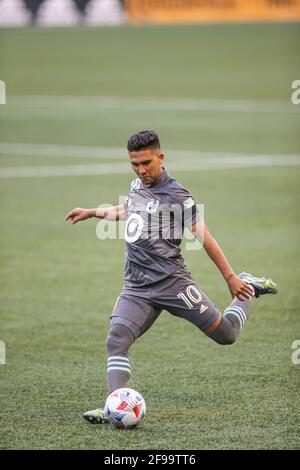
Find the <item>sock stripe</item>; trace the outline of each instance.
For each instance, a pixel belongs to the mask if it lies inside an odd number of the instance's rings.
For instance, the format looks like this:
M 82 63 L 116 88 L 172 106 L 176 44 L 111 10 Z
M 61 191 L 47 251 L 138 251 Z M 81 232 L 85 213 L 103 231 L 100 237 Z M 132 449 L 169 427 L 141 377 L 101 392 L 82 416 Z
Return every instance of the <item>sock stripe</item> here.
M 110 362 L 112 360 L 119 360 L 127 362 L 129 362 L 128 358 L 124 356 L 112 356 L 108 357 L 108 362 Z
M 240 314 L 235 313 L 237 312 L 230 311 L 232 312 L 226 312 L 228 313 L 224 314 L 224 317 L 229 314 L 233 315 L 233 316 L 237 317 L 238 320 L 240 324 L 240 328 L 242 329 L 243 328 L 243 324 L 239 315 Z
M 127 373 L 131 374 L 131 372 L 130 368 L 124 367 L 120 367 L 110 366 L 107 368 L 107 372 L 111 371 L 112 370 L 119 370 L 129 372 Z
M 107 367 L 114 366 L 121 366 L 126 367 L 130 369 L 130 365 L 128 362 L 128 364 L 123 362 L 113 361 L 114 362 L 109 362 L 111 363 L 107 364 Z
M 242 311 L 237 307 L 232 306 L 228 307 L 227 309 L 225 309 L 224 313 L 227 313 L 233 311 L 237 312 L 238 314 L 242 316 L 243 319 L 245 317 L 242 315 Z
M 224 315 L 226 314 L 234 311 L 235 312 L 239 315 L 242 321 L 243 325 L 243 327 L 245 323 L 247 319 L 247 318 L 246 314 L 242 308 L 236 305 L 231 305 L 225 309 Z
M 225 310 L 234 310 L 240 313 L 244 319 L 245 314 L 242 308 L 238 306 L 233 304 L 234 305 L 232 305 Z
M 247 318 L 245 313 L 241 308 L 241 314 L 244 319 L 244 324 L 246 322 Z
M 239 316 L 240 319 L 242 323 L 242 326 L 244 326 L 245 322 L 245 318 L 243 314 L 245 312 L 243 312 L 236 307 L 231 307 L 231 308 L 227 310 L 225 314 L 234 313 Z
M 239 310 L 244 313 L 244 311 L 240 306 L 233 303 L 234 304 L 232 304 L 225 309 L 226 312 L 226 310 L 235 309 Z

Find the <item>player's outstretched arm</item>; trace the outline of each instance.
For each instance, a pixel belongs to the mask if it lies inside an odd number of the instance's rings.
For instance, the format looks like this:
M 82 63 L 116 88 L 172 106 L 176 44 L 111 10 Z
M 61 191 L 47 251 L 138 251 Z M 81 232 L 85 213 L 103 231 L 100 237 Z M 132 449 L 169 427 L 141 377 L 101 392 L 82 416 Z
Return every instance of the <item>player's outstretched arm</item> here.
M 71 222 L 72 225 L 80 221 L 83 221 L 93 217 L 104 218 L 110 220 L 117 220 L 125 218 L 125 211 L 123 205 L 117 205 L 119 206 L 114 206 L 106 208 L 89 208 L 91 209 L 77 207 L 68 213 L 65 220 Z
M 230 265 L 218 243 L 212 236 L 203 221 L 200 221 L 192 226 L 192 231 L 196 237 L 202 244 L 208 255 L 219 269 L 227 283 L 230 291 L 233 297 L 235 296 L 242 300 L 246 298 L 251 298 L 253 295 L 253 291 L 251 287 L 237 276 Z

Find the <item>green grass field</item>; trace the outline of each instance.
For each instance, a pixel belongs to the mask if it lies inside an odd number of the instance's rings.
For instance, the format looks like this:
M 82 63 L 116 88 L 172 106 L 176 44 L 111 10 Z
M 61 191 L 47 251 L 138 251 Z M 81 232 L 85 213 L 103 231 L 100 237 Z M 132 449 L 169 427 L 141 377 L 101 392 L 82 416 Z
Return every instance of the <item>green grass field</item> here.
M 81 29 L 0 31 L 0 79 L 7 83 L 7 105 L 0 105 L 0 182 L 1 244 L 0 270 L 1 302 L 0 338 L 6 345 L 6 365 L 0 365 L 0 449 L 299 449 L 299 391 L 300 365 L 292 364 L 292 341 L 300 339 L 299 250 L 299 143 L 300 106 L 291 105 L 291 82 L 300 78 L 299 24 L 256 25 Z M 131 133 L 144 127 L 158 130 L 172 172 L 204 206 L 207 224 L 236 270 L 270 275 L 281 286 L 279 295 L 255 300 L 251 316 L 237 343 L 225 348 L 214 343 L 189 324 L 164 312 L 149 332 L 134 344 L 129 355 L 133 372 L 130 385 L 144 395 L 148 412 L 143 426 L 133 431 L 119 432 L 107 426 L 92 426 L 82 420 L 82 412 L 104 403 L 106 360 L 105 339 L 112 309 L 122 285 L 124 241 L 97 239 L 95 219 L 72 227 L 64 222 L 65 214 L 75 206 L 90 207 L 118 202 L 119 195 L 125 195 L 133 175 L 126 170 L 126 139 Z M 221 310 L 231 301 L 228 289 L 218 271 L 203 252 L 185 251 L 185 258 L 197 282 Z M 212 153 L 206 159 L 217 162 L 214 169 L 204 164 L 206 152 Z M 65 176 L 49 176 L 52 170 L 65 172 Z

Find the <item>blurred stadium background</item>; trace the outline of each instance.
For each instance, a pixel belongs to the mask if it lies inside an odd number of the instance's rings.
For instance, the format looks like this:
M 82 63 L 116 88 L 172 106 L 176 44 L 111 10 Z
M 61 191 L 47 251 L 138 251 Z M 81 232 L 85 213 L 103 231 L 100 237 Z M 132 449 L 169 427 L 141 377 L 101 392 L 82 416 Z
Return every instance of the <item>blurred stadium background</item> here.
M 244 0 L 118 0 L 0 0 L 0 25 L 11 26 L 19 26 L 34 23 L 40 26 L 68 26 L 82 24 L 94 25 L 115 24 L 121 24 L 126 22 L 139 23 L 187 23 L 221 21 L 237 22 L 242 21 L 295 21 L 300 19 L 300 0 L 254 0 L 250 1 Z
M 299 223 L 300 105 L 291 103 L 292 83 L 300 77 L 300 1 L 269 1 L 115 0 L 0 0 L 0 79 L 6 83 L 6 105 L 0 105 L 0 203 L 1 225 L 0 266 L 0 340 L 7 351 L 0 364 L 0 449 L 299 449 L 299 364 L 292 360 L 292 343 L 299 338 Z M 281 288 L 277 296 L 256 301 L 251 318 L 239 341 L 231 347 L 219 347 L 185 322 L 164 312 L 150 331 L 133 346 L 130 356 L 133 372 L 131 385 L 144 395 L 149 410 L 143 427 L 120 434 L 105 426 L 91 427 L 81 419 L 83 411 L 102 404 L 106 394 L 105 376 L 106 362 L 105 340 L 110 314 L 122 284 L 123 240 L 98 240 L 95 220 L 71 227 L 64 222 L 65 214 L 75 206 L 92 207 L 102 203 L 113 204 L 126 193 L 132 177 L 125 149 L 128 136 L 141 128 L 153 128 L 159 133 L 169 169 L 205 207 L 206 221 L 236 270 L 271 275 Z M 225 283 L 204 252 L 184 252 L 195 279 L 222 310 L 230 299 Z

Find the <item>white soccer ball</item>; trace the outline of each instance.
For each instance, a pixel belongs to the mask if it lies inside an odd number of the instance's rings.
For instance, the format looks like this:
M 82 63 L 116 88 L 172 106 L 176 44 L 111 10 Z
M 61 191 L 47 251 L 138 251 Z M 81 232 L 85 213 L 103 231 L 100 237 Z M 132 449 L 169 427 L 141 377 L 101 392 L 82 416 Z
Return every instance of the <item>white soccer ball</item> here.
M 121 429 L 128 429 L 137 426 L 144 418 L 146 411 L 146 404 L 141 394 L 134 390 L 129 388 L 121 388 L 112 392 L 107 398 L 104 410 L 105 414 L 111 426 Z

